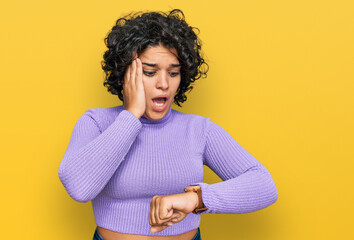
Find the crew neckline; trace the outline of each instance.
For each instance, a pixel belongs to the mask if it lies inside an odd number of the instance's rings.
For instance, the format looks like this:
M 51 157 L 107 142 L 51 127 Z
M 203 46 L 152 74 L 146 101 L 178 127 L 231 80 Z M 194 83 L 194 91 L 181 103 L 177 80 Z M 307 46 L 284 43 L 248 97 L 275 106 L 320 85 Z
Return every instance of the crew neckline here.
M 172 115 L 172 108 L 170 107 L 167 113 L 163 118 L 156 120 L 151 120 L 147 118 L 143 115 L 139 118 L 140 122 L 144 124 L 159 124 L 167 122 L 171 117 Z M 122 105 L 123 109 L 125 109 L 124 102 Z

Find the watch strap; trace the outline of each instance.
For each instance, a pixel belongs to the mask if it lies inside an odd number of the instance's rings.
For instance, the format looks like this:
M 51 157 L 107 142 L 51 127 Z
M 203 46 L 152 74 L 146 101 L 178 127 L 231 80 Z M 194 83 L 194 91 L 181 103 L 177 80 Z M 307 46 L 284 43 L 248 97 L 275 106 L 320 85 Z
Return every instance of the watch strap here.
M 185 192 L 192 191 L 197 193 L 198 197 L 198 201 L 202 203 L 201 204 L 195 208 L 192 212 L 192 213 L 196 213 L 201 212 L 208 209 L 207 206 L 206 208 L 202 201 L 199 201 L 202 199 L 201 188 L 198 184 L 198 187 L 191 186 L 187 187 L 184 188 Z

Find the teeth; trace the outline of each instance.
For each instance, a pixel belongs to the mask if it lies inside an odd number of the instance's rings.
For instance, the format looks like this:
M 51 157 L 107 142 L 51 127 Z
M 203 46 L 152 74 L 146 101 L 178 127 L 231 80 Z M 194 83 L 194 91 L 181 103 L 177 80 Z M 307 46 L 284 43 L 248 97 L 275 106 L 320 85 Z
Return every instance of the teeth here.
M 155 105 L 159 106 L 163 106 L 164 104 L 165 103 L 159 104 L 155 102 Z

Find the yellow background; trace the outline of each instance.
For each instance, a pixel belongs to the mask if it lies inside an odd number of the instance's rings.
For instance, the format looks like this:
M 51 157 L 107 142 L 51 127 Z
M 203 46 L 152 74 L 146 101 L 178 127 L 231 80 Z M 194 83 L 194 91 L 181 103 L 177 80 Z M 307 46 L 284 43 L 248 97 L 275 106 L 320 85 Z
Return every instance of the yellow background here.
M 182 9 L 189 24 L 199 28 L 205 56 L 210 68 L 207 78 L 198 80 L 183 107 L 171 106 L 176 110 L 208 117 L 226 130 L 270 171 L 278 189 L 279 197 L 277 202 L 267 208 L 248 214 L 203 214 L 200 227 L 203 240 L 224 239 L 353 239 L 353 175 L 354 70 L 354 3 L 350 0 L 327 1 L 321 0 L 285 1 L 281 0 L 231 1 L 116 1 L 78 1 L 60 0 L 2 1 L 0 3 L 0 39 L 1 157 L 1 239 L 92 239 L 95 226 L 91 203 L 79 203 L 70 198 L 58 178 L 58 167 L 67 147 L 75 122 L 89 108 L 117 106 L 121 104 L 117 97 L 109 94 L 102 84 L 104 75 L 100 65 L 105 48 L 103 40 L 119 16 L 133 11 Z M 204 182 L 211 183 L 222 181 L 206 166 Z

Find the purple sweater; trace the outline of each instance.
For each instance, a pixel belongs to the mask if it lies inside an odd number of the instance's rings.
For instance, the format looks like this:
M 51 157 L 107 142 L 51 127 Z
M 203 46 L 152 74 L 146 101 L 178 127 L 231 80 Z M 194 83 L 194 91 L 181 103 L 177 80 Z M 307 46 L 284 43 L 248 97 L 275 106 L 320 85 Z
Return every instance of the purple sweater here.
M 251 212 L 262 209 L 274 203 L 278 197 L 277 189 L 271 175 L 265 167 L 249 153 L 226 131 L 208 118 L 193 114 L 185 114 L 170 108 L 168 113 L 162 119 L 155 121 L 147 119 L 143 116 L 139 119 L 133 114 L 125 109 L 124 104 L 116 107 L 88 109 L 78 120 L 73 130 L 69 144 L 59 167 L 59 177 L 68 194 L 75 200 L 79 202 L 86 202 L 91 201 L 95 217 L 95 221 L 98 226 L 122 233 L 157 236 L 179 235 L 199 227 L 201 214 L 214 213 L 235 214 Z M 170 195 L 184 192 L 184 186 L 201 185 L 203 203 L 208 209 L 202 212 L 188 214 L 185 219 L 160 232 L 151 233 L 149 222 L 150 203 L 154 195 Z M 207 166 L 217 174 L 223 181 L 212 184 L 203 183 L 203 165 Z

